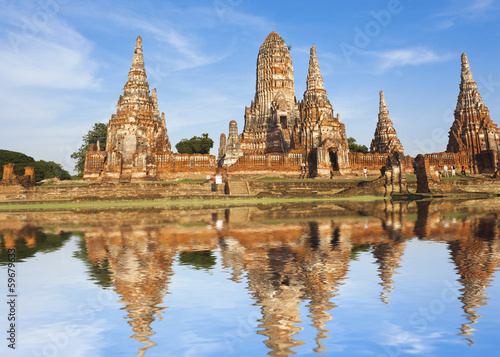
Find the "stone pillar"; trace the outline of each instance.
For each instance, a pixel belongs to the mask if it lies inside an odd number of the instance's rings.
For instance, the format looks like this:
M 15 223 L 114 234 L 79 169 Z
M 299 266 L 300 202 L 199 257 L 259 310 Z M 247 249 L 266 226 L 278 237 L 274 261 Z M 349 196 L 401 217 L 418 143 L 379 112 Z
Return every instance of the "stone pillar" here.
M 27 166 L 23 169 L 25 169 L 25 175 L 24 175 L 26 179 L 29 184 L 34 184 L 35 182 L 35 168 L 30 166 Z
M 408 192 L 406 181 L 405 168 L 403 161 L 404 157 L 399 152 L 395 152 L 392 156 L 387 156 L 387 161 L 385 173 L 385 195 L 390 196 L 394 194 L 407 194 Z
M 226 153 L 226 137 L 224 133 L 221 133 L 220 137 L 220 141 L 218 155 L 217 161 L 219 162 L 224 156 Z
M 424 155 L 420 154 L 415 158 L 416 171 L 417 179 L 417 189 L 416 193 L 430 193 L 431 189 L 435 188 L 441 181 L 441 176 L 438 170 L 432 165 L 430 165 L 428 159 Z
M 15 164 L 9 163 L 4 165 L 3 166 L 3 176 L 2 181 L 7 181 L 14 180 L 18 177 L 17 176 L 14 172 Z
M 233 120 L 229 124 L 229 135 L 227 139 L 227 145 L 225 148 L 225 154 L 224 161 L 221 166 L 228 167 L 234 164 L 239 158 L 243 156 L 243 152 L 241 148 L 241 145 L 239 140 L 237 122 Z M 221 145 L 223 139 L 221 134 Z

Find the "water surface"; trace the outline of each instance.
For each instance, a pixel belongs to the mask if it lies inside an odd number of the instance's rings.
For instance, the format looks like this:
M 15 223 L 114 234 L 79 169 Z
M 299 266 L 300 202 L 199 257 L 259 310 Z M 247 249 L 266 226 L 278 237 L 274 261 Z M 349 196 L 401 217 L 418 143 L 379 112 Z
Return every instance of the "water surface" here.
M 3 342 L 0 349 L 3 355 L 38 356 L 285 356 L 293 355 L 386 356 L 420 355 L 425 356 L 492 356 L 497 354 L 500 322 L 500 240 L 498 235 L 500 206 L 496 200 L 466 202 L 358 203 L 318 205 L 275 205 L 243 208 L 180 210 L 117 210 L 40 213 L 5 213 L 0 216 L 1 260 L 5 266 L 7 248 L 17 249 L 18 311 L 18 348 L 13 353 Z M 4 305 L 0 316 L 8 316 Z M 6 266 L 1 271 L 6 283 Z M 0 291 L 7 295 L 5 283 Z

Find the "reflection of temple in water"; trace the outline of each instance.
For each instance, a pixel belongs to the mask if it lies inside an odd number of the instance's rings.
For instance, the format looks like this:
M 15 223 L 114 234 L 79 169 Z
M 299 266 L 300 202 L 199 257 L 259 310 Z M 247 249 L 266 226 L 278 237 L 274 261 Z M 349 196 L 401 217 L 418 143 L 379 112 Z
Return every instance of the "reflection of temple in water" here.
M 461 328 L 461 334 L 469 341 L 470 345 L 474 345 L 473 336 L 473 332 L 475 329 L 471 326 L 476 323 L 481 316 L 477 314 L 476 309 L 486 304 L 486 296 L 485 289 L 489 286 L 496 269 L 500 266 L 500 243 L 498 239 L 498 216 L 491 216 L 489 217 L 477 218 L 464 223 L 469 226 L 469 230 L 474 234 L 449 242 L 449 248 L 458 273 L 460 277 L 459 281 L 463 286 L 460 297 L 468 322 L 463 324 Z
M 459 221 L 455 219 L 449 220 L 444 220 L 441 212 L 437 210 L 428 202 L 418 202 L 418 218 L 415 224 L 414 231 L 420 239 L 440 241 L 447 242 L 449 250 L 459 276 L 459 281 L 462 285 L 460 300 L 463 304 L 463 309 L 466 315 L 467 322 L 460 327 L 461 334 L 469 341 L 469 345 L 473 345 L 473 326 L 481 316 L 477 314 L 476 309 L 487 304 L 485 290 L 490 284 L 496 269 L 500 266 L 500 251 L 499 220 L 497 214 L 485 216 L 473 217 Z
M 257 306 L 261 306 L 262 317 L 259 321 L 260 334 L 267 336 L 266 345 L 270 348 L 272 356 L 287 356 L 294 352 L 293 348 L 301 345 L 305 342 L 294 339 L 294 335 L 303 329 L 297 325 L 302 323 L 299 311 L 301 302 L 307 300 L 312 324 L 318 331 L 316 339 L 317 346 L 314 351 L 320 352 L 324 349 L 321 340 L 327 338 L 326 322 L 332 318 L 328 311 L 336 306 L 331 300 L 335 295 L 338 286 L 347 273 L 349 258 L 351 247 L 348 237 L 339 236 L 339 227 L 333 222 L 320 223 L 313 221 L 305 223 L 281 226 L 261 227 L 261 231 L 229 230 L 220 239 L 224 265 L 232 270 L 234 276 L 246 270 L 249 287 Z
M 139 349 L 139 356 L 143 356 L 148 348 L 157 345 L 149 339 L 154 333 L 150 325 L 157 319 L 162 320 L 161 315 L 166 308 L 161 306 L 164 298 L 168 291 L 168 285 L 173 274 L 172 265 L 179 251 L 208 250 L 216 248 L 215 236 L 207 238 L 201 238 L 193 242 L 190 234 L 181 232 L 174 232 L 170 229 L 136 226 L 95 228 L 85 233 L 85 238 L 89 258 L 97 265 L 106 262 L 108 270 L 112 272 L 112 281 L 116 291 L 121 297 L 120 303 L 124 303 L 124 309 L 128 312 L 127 316 L 134 332 L 133 338 L 145 345 Z
M 144 355 L 148 348 L 155 345 L 151 325 L 153 321 L 160 320 L 166 307 L 162 305 L 174 272 L 173 263 L 181 252 L 219 251 L 223 268 L 235 283 L 246 281 L 255 305 L 259 306 L 261 311 L 257 333 L 268 338 L 265 342 L 271 356 L 286 356 L 294 353 L 294 349 L 304 344 L 297 336 L 304 326 L 303 308 L 316 333 L 314 351 L 320 353 L 325 350 L 324 340 L 331 337 L 328 324 L 334 317 L 335 299 L 340 285 L 347 279 L 350 262 L 357 247 L 369 247 L 369 253 L 374 257 L 380 279 L 380 293 L 383 303 L 390 304 L 390 294 L 398 285 L 395 275 L 401 264 L 408 240 L 415 238 L 447 244 L 462 286 L 460 298 L 467 319 L 460 328 L 460 333 L 473 343 L 473 325 L 480 319 L 476 309 L 486 304 L 486 289 L 500 263 L 500 242 L 498 234 L 498 215 L 468 216 L 462 219 L 445 218 L 439 206 L 428 202 L 419 202 L 411 208 L 408 204 L 383 201 L 373 207 L 352 203 L 349 212 L 335 214 L 327 213 L 323 220 L 309 219 L 297 220 L 292 211 L 293 220 L 265 224 L 251 223 L 257 217 L 271 217 L 276 220 L 281 219 L 282 210 L 263 211 L 246 208 L 210 211 L 196 216 L 205 223 L 198 226 L 181 225 L 159 226 L 159 222 L 112 226 L 108 223 L 83 229 L 88 257 L 93 265 L 109 270 L 112 285 L 121 298 L 136 340 L 144 344 L 138 355 Z M 16 237 L 24 236 L 28 245 L 37 245 L 35 225 L 22 224 L 7 226 L 0 219 L 1 251 L 20 243 Z M 365 217 L 353 217 L 353 212 L 358 212 Z M 416 218 L 409 220 L 409 212 Z

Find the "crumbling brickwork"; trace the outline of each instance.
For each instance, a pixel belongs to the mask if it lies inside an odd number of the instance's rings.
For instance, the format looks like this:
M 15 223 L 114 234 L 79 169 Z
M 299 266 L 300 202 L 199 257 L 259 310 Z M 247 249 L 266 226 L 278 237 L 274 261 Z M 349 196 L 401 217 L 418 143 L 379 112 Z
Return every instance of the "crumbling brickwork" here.
M 403 147 L 397 136 L 396 131 L 390 118 L 385 99 L 384 92 L 380 90 L 380 99 L 378 120 L 376 129 L 374 134 L 374 138 L 371 143 L 370 149 L 370 153 L 391 153 L 398 152 L 402 154 L 404 153 Z
M 234 131 L 237 122 L 231 127 L 227 145 L 224 150 L 225 158 L 218 163 L 225 168 L 237 164 L 237 171 L 251 171 L 260 165 L 253 164 L 261 160 L 259 155 L 283 155 L 282 158 L 271 156 L 270 162 L 275 161 L 281 163 L 293 161 L 300 157 L 301 163 L 287 167 L 273 167 L 270 173 L 275 174 L 281 171 L 299 177 L 331 177 L 336 174 L 349 173 L 348 144 L 344 125 L 340 121 L 340 115 L 334 115 L 333 108 L 326 93 L 317 58 L 315 45 L 311 48 L 306 90 L 303 99 L 299 104 L 295 97 L 292 61 L 288 48 L 281 37 L 273 31 L 265 40 L 260 48 L 257 63 L 256 93 L 250 107 L 246 107 L 244 132 L 238 136 Z M 244 167 L 244 162 L 248 162 L 250 166 Z M 231 139 L 235 144 L 231 148 Z
M 498 154 L 500 147 L 500 133 L 496 124 L 491 120 L 489 110 L 484 104 L 476 83 L 473 79 L 467 56 L 464 52 L 461 57 L 461 77 L 460 90 L 454 115 L 455 119 L 449 133 L 449 140 L 446 151 L 452 153 L 467 153 L 472 155 L 470 165 L 473 173 L 488 172 L 494 172 L 497 170 Z
M 142 49 L 142 40 L 140 35 L 137 39 L 131 66 L 123 92 L 118 101 L 116 114 L 112 115 L 108 125 L 108 131 L 105 151 L 100 151 L 96 144 L 86 154 L 84 177 L 95 180 L 130 182 L 132 180 L 156 180 L 183 177 L 190 173 L 200 175 L 213 174 L 215 167 L 215 157 L 210 155 L 197 155 L 190 157 L 172 153 L 171 146 L 167 133 L 165 115 L 158 110 L 157 92 L 154 88 L 150 96 L 149 85 L 147 79 Z
M 419 154 L 415 159 L 415 167 L 417 179 L 417 193 L 429 193 L 434 192 L 439 189 L 439 185 L 441 182 L 441 174 L 439 170 L 439 167 L 432 163 L 430 158 L 425 155 Z
M 12 163 L 7 164 L 3 165 L 3 173 L 2 180 L 0 180 L 0 185 L 5 186 L 13 186 L 20 185 L 26 187 L 30 187 L 36 185 L 35 178 L 35 168 L 27 165 L 24 169 L 25 171 L 25 175 L 21 176 L 16 175 L 14 171 L 16 165 Z

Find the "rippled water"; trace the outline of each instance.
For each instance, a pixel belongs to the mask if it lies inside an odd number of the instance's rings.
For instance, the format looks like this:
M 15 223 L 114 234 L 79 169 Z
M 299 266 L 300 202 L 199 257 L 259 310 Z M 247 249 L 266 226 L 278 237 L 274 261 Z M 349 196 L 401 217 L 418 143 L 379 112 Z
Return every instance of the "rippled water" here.
M 17 248 L 18 307 L 18 338 L 16 352 L 11 351 L 3 341 L 0 347 L 1 355 L 35 356 L 240 356 L 336 355 L 341 356 L 495 356 L 500 346 L 498 331 L 500 324 L 500 243 L 497 201 L 374 204 L 274 206 L 222 209 L 76 212 L 64 213 L 5 214 L 0 216 L 1 260 L 6 262 L 6 249 Z M 0 315 L 3 332 L 7 326 L 7 309 L 3 305 Z M 7 269 L 1 269 L 2 292 L 6 296 Z

